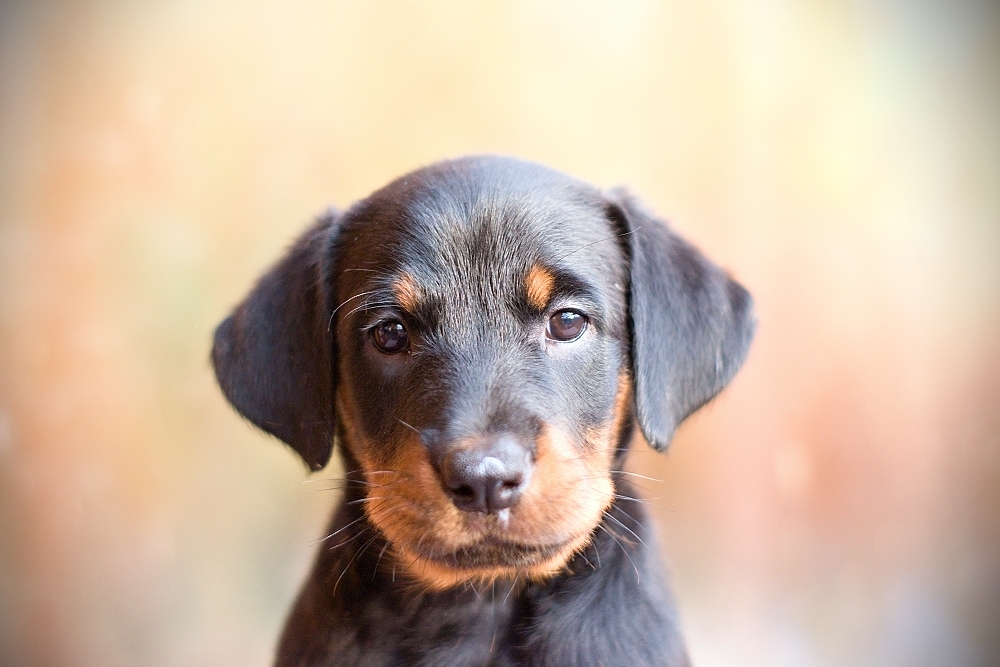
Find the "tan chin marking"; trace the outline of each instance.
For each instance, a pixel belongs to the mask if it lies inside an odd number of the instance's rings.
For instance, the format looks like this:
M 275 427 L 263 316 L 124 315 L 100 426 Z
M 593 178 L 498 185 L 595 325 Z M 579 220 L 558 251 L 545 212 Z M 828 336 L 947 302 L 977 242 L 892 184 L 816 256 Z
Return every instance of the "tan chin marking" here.
M 445 493 L 424 449 L 417 436 L 408 434 L 389 456 L 373 456 L 374 452 L 387 451 L 367 441 L 351 419 L 348 401 L 340 400 L 341 414 L 349 443 L 345 443 L 360 464 L 369 483 L 369 498 L 364 508 L 369 519 L 387 539 L 398 573 L 429 590 L 442 590 L 469 583 L 474 584 L 513 579 L 538 581 L 557 575 L 574 555 L 587 547 L 615 494 L 609 468 L 631 393 L 631 378 L 622 374 L 612 412 L 605 423 L 587 431 L 581 444 L 570 433 L 546 423 L 537 441 L 537 454 L 532 482 L 512 511 L 505 529 L 494 518 L 459 511 Z M 501 536 L 521 544 L 563 544 L 559 550 L 536 563 L 469 568 L 456 567 L 421 555 L 421 551 L 435 553 L 458 551 L 491 536 Z
M 534 308 L 538 310 L 544 310 L 552 296 L 555 283 L 555 278 L 553 274 L 542 266 L 535 264 L 528 272 L 525 283 L 528 303 Z
M 568 544 L 557 553 L 545 560 L 530 566 L 513 567 L 499 566 L 492 568 L 465 569 L 457 568 L 420 556 L 413 554 L 393 544 L 393 555 L 401 565 L 404 573 L 428 590 L 439 591 L 466 584 L 478 585 L 483 584 L 488 585 L 496 581 L 509 581 L 532 582 L 543 581 L 559 574 L 574 555 L 588 546 L 592 536 L 588 534 L 580 537 Z

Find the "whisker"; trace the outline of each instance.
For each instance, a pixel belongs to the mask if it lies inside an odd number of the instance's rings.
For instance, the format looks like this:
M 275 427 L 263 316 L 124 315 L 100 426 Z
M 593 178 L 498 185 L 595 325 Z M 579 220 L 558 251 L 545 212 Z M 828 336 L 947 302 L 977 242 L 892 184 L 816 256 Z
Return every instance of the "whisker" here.
M 337 312 L 341 308 L 348 303 L 348 302 L 361 297 L 374 294 L 380 290 L 372 290 L 367 292 L 363 292 L 348 298 L 335 308 L 331 313 L 328 323 L 327 332 L 330 332 L 334 318 Z
M 621 470 L 615 472 L 612 474 L 618 474 L 629 475 L 641 478 L 646 480 L 653 481 L 659 483 L 665 483 L 665 481 L 661 479 L 656 478 L 647 476 L 632 472 Z
M 365 497 L 350 501 L 343 504 L 350 505 L 361 504 L 369 502 L 373 500 L 385 500 L 393 496 L 365 496 Z
M 372 504 L 365 509 L 366 514 L 371 514 L 379 511 L 387 505 L 391 505 L 392 501 L 401 499 L 394 496 L 387 496 L 379 499 L 379 502 Z M 404 503 L 400 502 L 395 505 L 397 507 L 401 507 Z
M 501 604 L 505 606 L 509 598 L 517 584 L 518 579 L 520 575 L 520 570 L 515 571 L 515 577 L 507 594 Z
M 666 495 L 655 496 L 650 498 L 637 497 L 633 497 L 615 493 L 615 498 L 636 502 L 642 504 L 648 505 L 669 511 L 668 508 L 653 504 L 649 501 L 663 499 L 667 497 Z
M 635 234 L 642 227 L 637 227 L 630 231 L 600 239 L 596 241 L 582 245 L 569 253 L 558 258 L 555 262 L 558 262 L 575 253 L 583 249 L 599 243 L 618 238 L 623 238 L 628 235 Z
M 367 310 L 379 307 L 391 307 L 396 305 L 395 302 L 386 301 L 376 302 L 371 302 L 365 301 L 344 315 L 347 317 L 361 310 Z
M 390 543 L 388 539 L 386 539 L 377 559 L 373 572 L 372 581 L 374 581 L 377 575 L 380 562 L 382 558 Z
M 640 498 L 633 498 L 625 496 L 621 496 L 615 493 L 613 497 L 627 500 L 671 514 L 676 514 L 677 510 L 673 508 L 650 502 L 646 499 Z M 642 523 L 623 509 L 621 506 L 616 504 L 614 507 L 619 511 L 634 521 L 638 524 Z M 667 496 L 658 496 L 651 499 L 654 500 L 665 498 Z
M 640 576 L 639 571 L 627 550 L 618 538 L 609 530 L 601 524 L 598 524 L 598 527 L 605 531 L 620 547 L 632 566 L 637 576 L 637 584 L 640 583 Z
M 604 512 L 605 516 L 610 519 L 616 522 L 620 526 L 634 536 L 643 547 L 652 551 L 640 537 L 631 529 L 615 517 L 608 512 Z
M 364 515 L 358 518 L 343 526 L 332 533 L 312 542 L 309 546 L 313 546 L 320 543 L 325 541 L 333 537 L 347 529 L 366 518 Z
M 633 516 L 619 506 L 615 505 L 607 512 L 613 511 L 617 511 L 625 516 L 638 525 L 642 523 Z
M 410 429 L 419 435 L 420 435 L 420 431 L 418 429 L 401 419 L 397 418 L 397 421 L 406 427 Z
M 357 551 L 348 562 L 335 583 L 332 594 L 335 596 L 340 581 L 353 563 L 364 550 L 379 537 L 376 535 Z
M 387 488 L 393 486 L 396 482 L 388 484 L 379 484 L 362 480 L 342 480 L 342 484 L 338 484 L 310 489 L 307 491 L 314 492 L 324 492 L 360 488 L 367 488 L 374 489 Z
M 349 538 L 329 547 L 329 551 L 333 551 L 342 547 L 346 545 L 369 532 L 372 530 L 368 528 L 364 528 L 357 533 L 353 535 Z
M 603 527 L 604 531 L 612 535 L 619 541 L 619 544 L 623 543 L 627 544 L 633 547 L 637 545 L 633 541 L 617 531 L 617 530 L 612 528 L 605 524 L 599 524 L 599 527 Z

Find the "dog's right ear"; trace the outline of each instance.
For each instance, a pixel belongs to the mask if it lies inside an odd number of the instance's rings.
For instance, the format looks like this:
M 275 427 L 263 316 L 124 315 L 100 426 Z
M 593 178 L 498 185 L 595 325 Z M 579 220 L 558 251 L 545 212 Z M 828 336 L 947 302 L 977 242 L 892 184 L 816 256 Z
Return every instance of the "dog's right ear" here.
M 228 400 L 240 414 L 265 431 L 276 436 L 295 449 L 312 470 L 320 470 L 330 459 L 335 431 L 334 390 L 335 339 L 328 324 L 331 312 L 330 294 L 339 214 L 332 211 L 325 214 L 295 242 L 284 258 L 262 277 L 246 298 L 216 329 L 212 354 L 217 380 Z

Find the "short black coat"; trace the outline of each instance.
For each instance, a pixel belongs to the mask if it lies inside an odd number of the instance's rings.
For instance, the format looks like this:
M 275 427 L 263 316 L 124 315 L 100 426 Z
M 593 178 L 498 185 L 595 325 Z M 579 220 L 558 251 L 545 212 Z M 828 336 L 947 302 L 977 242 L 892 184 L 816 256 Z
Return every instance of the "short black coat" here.
M 277 665 L 426 666 L 669 666 L 688 663 L 647 512 L 621 466 L 637 429 L 654 449 L 665 449 L 679 423 L 728 384 L 746 356 L 756 323 L 747 291 L 622 191 L 605 193 L 545 168 L 508 158 L 478 157 L 439 163 L 400 178 L 343 213 L 332 211 L 319 218 L 216 331 L 213 359 L 221 387 L 241 415 L 291 445 L 314 470 L 327 464 L 336 435 L 348 487 L 281 638 Z M 605 471 L 613 488 L 610 505 L 560 569 L 545 576 L 497 576 L 439 590 L 420 585 L 394 555 L 397 546 L 368 511 L 373 493 L 372 461 L 390 460 L 408 447 L 423 450 L 431 470 L 458 444 L 485 433 L 510 432 L 530 444 L 546 424 L 554 424 L 581 443 L 604 427 L 612 444 Z M 551 303 L 572 303 L 590 316 L 591 337 L 571 355 L 540 351 L 533 341 L 550 310 L 525 297 L 521 280 L 535 267 L 543 267 Z M 404 315 L 414 352 L 390 357 L 372 351 L 369 331 L 398 307 L 401 276 L 420 287 L 421 299 Z

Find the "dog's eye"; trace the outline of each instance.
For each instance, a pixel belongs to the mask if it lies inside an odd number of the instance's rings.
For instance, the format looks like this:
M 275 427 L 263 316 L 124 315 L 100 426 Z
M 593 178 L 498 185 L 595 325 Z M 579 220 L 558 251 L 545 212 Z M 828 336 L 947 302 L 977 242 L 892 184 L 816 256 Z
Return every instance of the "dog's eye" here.
M 579 338 L 587 327 L 588 318 L 581 313 L 573 310 L 560 310 L 553 314 L 549 319 L 546 334 L 548 338 L 563 342 L 567 342 Z
M 372 339 L 375 346 L 381 351 L 388 354 L 393 354 L 402 352 L 408 349 L 409 345 L 408 333 L 404 325 L 397 320 L 390 320 L 378 324 L 372 331 Z

